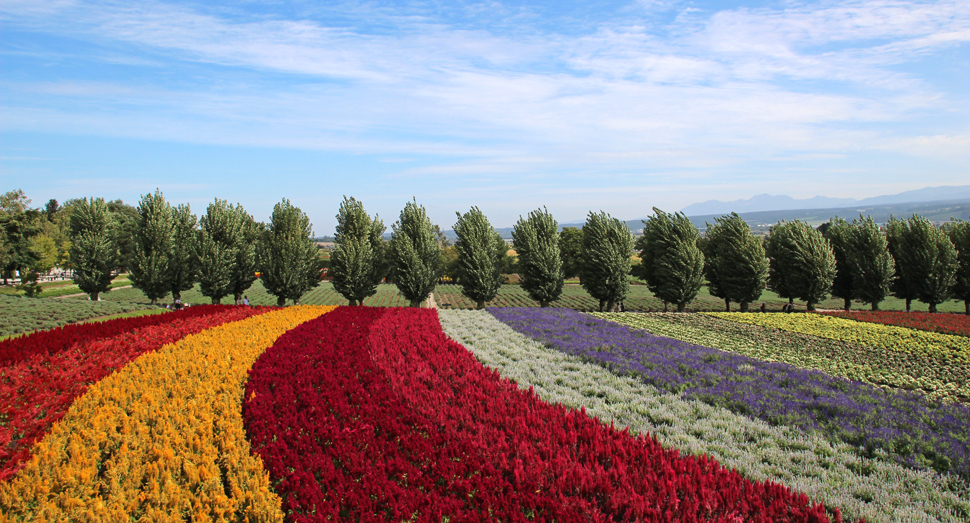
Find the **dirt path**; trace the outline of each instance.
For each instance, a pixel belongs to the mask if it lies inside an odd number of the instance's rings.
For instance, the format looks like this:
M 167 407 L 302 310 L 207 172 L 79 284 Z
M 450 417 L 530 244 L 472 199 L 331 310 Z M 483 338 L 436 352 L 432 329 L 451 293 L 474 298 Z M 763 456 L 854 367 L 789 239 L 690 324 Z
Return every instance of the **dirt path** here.
M 85 293 L 76 293 L 78 294 L 73 294 L 58 296 L 53 297 L 53 299 L 61 299 L 75 297 L 84 296 L 88 295 Z M 115 287 L 110 290 L 113 290 L 131 288 L 131 284 L 126 286 Z

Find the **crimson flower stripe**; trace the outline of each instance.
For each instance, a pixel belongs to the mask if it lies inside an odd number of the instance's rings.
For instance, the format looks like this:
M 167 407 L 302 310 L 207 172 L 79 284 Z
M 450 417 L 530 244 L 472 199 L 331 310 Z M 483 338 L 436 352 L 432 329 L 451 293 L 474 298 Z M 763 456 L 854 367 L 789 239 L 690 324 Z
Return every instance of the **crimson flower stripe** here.
M 85 344 L 73 343 L 67 348 L 51 353 L 40 351 L 27 358 L 0 367 L 0 481 L 10 479 L 29 458 L 33 444 L 38 441 L 65 415 L 73 401 L 84 393 L 87 388 L 141 355 L 188 336 L 225 323 L 236 321 L 271 310 L 267 308 L 216 306 L 198 308 L 206 310 L 205 314 L 177 314 L 165 315 L 170 323 L 151 325 L 117 334 L 117 325 L 107 326 L 107 332 L 114 333 L 111 337 L 98 337 L 96 332 L 85 331 L 90 338 Z
M 104 339 L 145 327 L 169 323 L 180 318 L 190 318 L 210 315 L 225 311 L 232 307 L 227 305 L 204 305 L 185 308 L 178 311 L 130 318 L 121 318 L 99 322 L 68 325 L 0 341 L 0 366 L 11 364 L 39 353 L 53 353 L 67 349 L 74 345 L 98 339 Z
M 445 515 L 452 521 L 711 521 L 830 521 L 822 507 L 778 484 L 750 482 L 706 457 L 683 457 L 675 450 L 663 449 L 654 438 L 634 437 L 575 410 L 548 404 L 481 365 L 466 349 L 444 336 L 434 311 L 414 309 L 379 310 L 347 306 L 287 333 L 254 364 L 247 387 L 244 418 L 253 449 L 264 461 L 291 521 L 324 521 L 328 518 L 365 521 L 441 521 Z

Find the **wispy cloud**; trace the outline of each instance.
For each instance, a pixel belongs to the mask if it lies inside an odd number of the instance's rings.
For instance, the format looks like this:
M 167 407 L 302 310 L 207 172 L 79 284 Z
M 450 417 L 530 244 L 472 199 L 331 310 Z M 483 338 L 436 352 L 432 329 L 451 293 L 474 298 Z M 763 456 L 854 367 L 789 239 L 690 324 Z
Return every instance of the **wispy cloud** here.
M 53 77 L 10 77 L 0 84 L 5 99 L 0 129 L 91 134 L 226 145 L 252 145 L 381 155 L 383 163 L 401 163 L 387 179 L 454 176 L 503 182 L 529 175 L 541 180 L 540 194 L 566 194 L 589 189 L 567 185 L 582 176 L 658 181 L 671 176 L 709 180 L 759 163 L 817 162 L 815 168 L 834 169 L 832 162 L 889 151 L 919 157 L 964 157 L 970 126 L 968 95 L 938 84 L 918 67 L 924 57 L 966 49 L 970 39 L 970 14 L 965 1 L 860 0 L 786 3 L 786 7 L 700 10 L 675 1 L 642 1 L 591 23 L 565 14 L 558 25 L 550 23 L 541 9 L 500 4 L 457 4 L 445 13 L 407 4 L 378 7 L 367 2 L 305 7 L 301 12 L 263 14 L 237 6 L 209 8 L 163 3 L 10 1 L 0 6 L 5 25 L 19 34 L 43 34 L 83 42 L 98 50 L 83 57 L 92 64 L 123 68 L 133 74 L 64 74 Z M 735 179 L 735 187 L 758 186 L 765 174 Z M 7 55 L 21 51 L 4 45 Z

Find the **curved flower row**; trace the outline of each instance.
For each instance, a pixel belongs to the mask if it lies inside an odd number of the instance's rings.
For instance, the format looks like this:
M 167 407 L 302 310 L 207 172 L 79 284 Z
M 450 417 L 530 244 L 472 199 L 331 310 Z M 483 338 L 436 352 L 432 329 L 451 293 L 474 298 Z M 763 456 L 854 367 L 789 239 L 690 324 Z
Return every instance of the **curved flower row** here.
M 165 324 L 179 319 L 205 316 L 224 311 L 232 307 L 227 305 L 206 305 L 186 308 L 173 312 L 128 318 L 121 318 L 107 321 L 68 325 L 0 341 L 0 366 L 16 362 L 40 353 L 52 354 L 75 345 L 98 339 L 104 339 L 148 326 Z
M 970 402 L 970 363 L 954 364 L 937 354 L 918 351 L 902 352 L 879 346 L 869 346 L 726 320 L 702 314 L 656 313 L 590 313 L 595 317 L 616 322 L 655 334 L 764 360 L 787 363 L 798 367 L 815 369 L 834 375 L 879 386 L 905 390 L 916 390 L 935 400 Z
M 851 320 L 904 327 L 938 333 L 970 337 L 970 316 L 963 314 L 947 314 L 920 312 L 883 311 L 825 311 L 824 314 Z
M 176 319 L 168 324 L 148 326 L 108 338 L 97 339 L 52 353 L 39 352 L 30 357 L 0 367 L 0 481 L 8 479 L 21 468 L 25 460 L 29 458 L 31 446 L 45 434 L 51 426 L 62 418 L 74 400 L 83 394 L 90 384 L 95 383 L 139 356 L 190 335 L 227 322 L 240 320 L 261 312 L 257 309 L 245 308 L 223 307 L 210 309 L 209 315 L 172 315 Z M 108 326 L 107 331 L 114 332 L 114 326 Z
M 769 362 L 655 335 L 565 309 L 488 309 L 492 314 L 516 330 L 568 353 L 594 361 L 616 372 L 632 374 L 660 389 L 766 421 L 774 425 L 790 425 L 860 447 L 861 454 L 871 458 L 882 448 L 899 462 L 915 468 L 931 468 L 941 472 L 953 472 L 970 479 L 970 448 L 966 436 L 970 431 L 970 408 L 957 404 L 934 405 L 916 393 L 888 393 L 876 387 L 781 363 Z
M 241 402 L 246 373 L 260 354 L 285 332 L 333 308 L 304 306 L 276 310 L 202 331 L 140 357 L 91 387 L 33 449 L 33 456 L 11 481 L 0 483 L 0 503 L 9 519 L 16 521 L 203 521 L 220 520 L 281 521 L 280 499 L 270 491 L 268 475 L 258 459 L 252 456 L 242 425 Z
M 856 344 L 881 347 L 899 352 L 924 352 L 936 357 L 942 357 L 954 364 L 970 364 L 970 338 L 924 331 L 903 327 L 860 322 L 822 314 L 777 314 L 747 313 L 715 313 L 704 313 L 722 319 L 839 340 Z
M 547 403 L 479 364 L 467 350 L 445 337 L 433 311 L 410 309 L 378 310 L 348 306 L 288 333 L 255 364 L 247 385 L 244 415 L 254 450 L 262 457 L 292 521 L 324 521 L 335 518 L 364 521 L 484 521 L 634 521 L 829 521 L 823 508 L 777 484 L 751 482 L 705 457 L 683 457 L 673 450 L 664 450 L 654 439 L 630 436 L 580 412 Z
M 576 409 L 583 408 L 603 421 L 629 427 L 633 434 L 655 434 L 663 444 L 696 455 L 707 455 L 753 480 L 778 482 L 833 507 L 840 507 L 846 520 L 865 518 L 868 523 L 893 523 L 901 521 L 934 521 L 957 522 L 970 520 L 970 488 L 955 476 L 905 468 L 886 457 L 862 458 L 848 444 L 831 442 L 787 426 L 775 426 L 694 400 L 686 400 L 676 394 L 662 392 L 634 377 L 616 375 L 601 366 L 547 347 L 513 330 L 485 311 L 454 311 L 439 311 L 442 328 L 449 336 L 472 352 L 479 361 L 517 383 L 520 389 L 533 389 L 544 400 Z

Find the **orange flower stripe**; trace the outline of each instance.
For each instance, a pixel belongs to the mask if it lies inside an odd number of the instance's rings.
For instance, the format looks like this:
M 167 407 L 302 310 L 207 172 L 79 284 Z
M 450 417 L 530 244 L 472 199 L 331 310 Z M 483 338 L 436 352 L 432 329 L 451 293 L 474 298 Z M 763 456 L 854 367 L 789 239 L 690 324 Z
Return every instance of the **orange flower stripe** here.
M 283 521 L 280 498 L 270 490 L 270 479 L 259 458 L 252 455 L 243 426 L 241 407 L 247 373 L 257 358 L 285 332 L 336 307 L 300 306 L 274 311 L 215 327 L 167 345 L 153 353 L 146 354 L 91 387 L 75 401 L 66 415 L 33 449 L 29 462 L 8 482 L 0 483 L 1 518 L 16 521 L 224 521 Z

